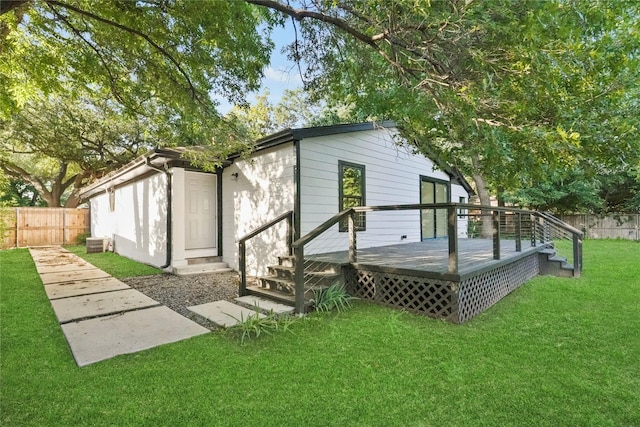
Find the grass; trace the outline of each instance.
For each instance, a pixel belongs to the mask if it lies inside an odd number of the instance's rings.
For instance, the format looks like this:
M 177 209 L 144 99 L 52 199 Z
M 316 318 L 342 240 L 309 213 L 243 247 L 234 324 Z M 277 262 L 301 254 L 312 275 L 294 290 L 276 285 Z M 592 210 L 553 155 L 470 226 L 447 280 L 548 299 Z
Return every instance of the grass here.
M 629 426 L 640 425 L 640 310 L 640 244 L 634 242 L 589 240 L 584 245 L 584 273 L 580 279 L 537 277 L 465 325 L 455 325 L 357 301 L 349 311 L 327 315 L 312 315 L 289 326 L 292 333 L 274 333 L 243 344 L 219 332 L 78 368 L 75 364 L 26 250 L 0 251 L 1 367 L 1 424 L 5 426 L 42 425 L 176 425 L 353 426 L 423 426 L 434 425 L 459 426 Z
M 96 267 L 101 269 L 111 275 L 117 278 L 139 276 L 143 276 L 163 273 L 163 271 L 154 267 L 136 262 L 111 252 L 93 253 L 86 253 L 86 246 L 67 246 L 66 249 L 82 258 Z

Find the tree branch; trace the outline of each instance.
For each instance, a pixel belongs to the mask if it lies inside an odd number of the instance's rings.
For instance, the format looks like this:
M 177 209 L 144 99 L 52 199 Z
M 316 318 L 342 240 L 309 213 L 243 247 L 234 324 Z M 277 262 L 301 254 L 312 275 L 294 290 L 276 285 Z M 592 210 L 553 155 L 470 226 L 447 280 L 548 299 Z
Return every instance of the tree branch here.
M 140 31 L 103 17 L 69 4 L 64 3 L 57 0 L 46 0 L 47 4 L 60 7 L 90 18 L 102 23 L 119 29 L 125 32 L 138 36 L 146 41 L 163 56 L 169 60 L 176 68 L 186 81 L 188 85 L 193 99 L 199 100 L 198 92 L 188 74 L 174 57 L 165 49 L 152 40 L 151 37 L 145 34 Z

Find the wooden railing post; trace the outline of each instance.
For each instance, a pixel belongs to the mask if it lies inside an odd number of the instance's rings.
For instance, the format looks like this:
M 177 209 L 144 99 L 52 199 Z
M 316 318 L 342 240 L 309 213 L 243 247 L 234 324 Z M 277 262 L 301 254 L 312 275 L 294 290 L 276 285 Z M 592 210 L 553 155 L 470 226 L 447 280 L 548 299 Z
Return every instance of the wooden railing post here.
M 349 246 L 349 263 L 357 263 L 357 255 L 356 220 L 356 213 L 353 209 L 349 214 L 348 219 Z
M 245 241 L 239 241 L 239 265 L 240 279 L 239 292 L 239 296 L 243 296 L 247 295 L 246 284 L 246 246 Z
M 456 208 L 453 204 L 447 208 L 448 216 L 448 230 L 447 228 L 448 236 L 448 273 L 458 274 L 458 242 L 457 219 Z
M 573 233 L 573 267 L 574 277 L 580 277 L 582 268 L 582 240 L 579 235 Z
M 294 272 L 295 290 L 295 312 L 300 315 L 304 314 L 305 310 L 304 306 L 305 302 L 304 275 L 304 245 L 299 245 L 301 246 L 296 247 L 295 254 L 295 268 Z
M 531 246 L 533 247 L 537 246 L 537 226 L 538 218 L 534 214 L 530 214 L 531 222 Z
M 500 211 L 494 210 L 492 215 L 493 219 L 493 256 L 495 260 L 500 260 Z
M 522 250 L 522 229 L 521 218 L 522 214 L 520 212 L 516 213 L 516 230 L 515 228 L 516 236 L 516 243 L 515 241 L 516 247 L 516 252 L 521 252 Z
M 293 241 L 293 212 L 291 212 L 287 217 L 286 221 L 287 225 L 287 234 L 286 238 L 288 249 L 288 255 L 293 255 L 293 249 L 292 245 Z

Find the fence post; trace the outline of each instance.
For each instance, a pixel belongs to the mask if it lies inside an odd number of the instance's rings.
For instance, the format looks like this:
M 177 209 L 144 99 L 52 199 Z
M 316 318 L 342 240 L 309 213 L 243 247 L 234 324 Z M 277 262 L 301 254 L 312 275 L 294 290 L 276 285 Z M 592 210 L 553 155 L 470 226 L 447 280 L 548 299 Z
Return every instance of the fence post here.
M 582 268 L 582 240 L 579 235 L 573 233 L 573 272 L 574 277 L 580 277 Z
M 240 279 L 239 292 L 239 296 L 243 296 L 247 295 L 246 286 L 246 250 L 245 241 L 239 241 L 239 263 Z
M 447 208 L 448 214 L 448 252 L 448 273 L 458 274 L 458 248 L 457 223 L 456 206 L 450 206 Z
M 500 259 L 500 211 L 493 211 L 493 256 L 496 261 Z
M 348 219 L 349 243 L 349 263 L 357 263 L 357 243 L 356 236 L 355 217 L 356 213 L 353 209 L 349 214 Z

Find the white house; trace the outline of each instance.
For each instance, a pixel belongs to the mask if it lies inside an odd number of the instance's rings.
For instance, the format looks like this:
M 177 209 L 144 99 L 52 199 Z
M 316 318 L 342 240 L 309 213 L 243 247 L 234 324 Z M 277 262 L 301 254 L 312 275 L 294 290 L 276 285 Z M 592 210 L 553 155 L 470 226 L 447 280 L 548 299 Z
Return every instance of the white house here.
M 238 269 L 238 239 L 283 213 L 293 210 L 295 235 L 302 236 L 346 207 L 447 202 L 467 202 L 472 189 L 457 171 L 435 163 L 421 154 L 416 154 L 409 145 L 399 143 L 399 136 L 392 121 L 284 130 L 258 141 L 254 152 L 249 157 L 233 156 L 215 173 L 203 173 L 181 158 L 184 149 L 156 149 L 84 189 L 81 195 L 90 202 L 92 236 L 110 238 L 113 251 L 141 262 L 175 271 L 199 260 L 214 258 Z M 377 246 L 446 236 L 446 216 L 437 210 L 424 211 L 380 212 L 362 217 L 358 234 L 358 247 Z M 285 224 L 257 236 L 247 250 L 247 264 L 254 273 L 262 271 L 275 255 L 287 254 Z M 342 249 L 345 234 L 336 227 L 327 232 L 308 253 Z M 460 217 L 458 229 L 461 235 L 466 234 L 466 217 Z

